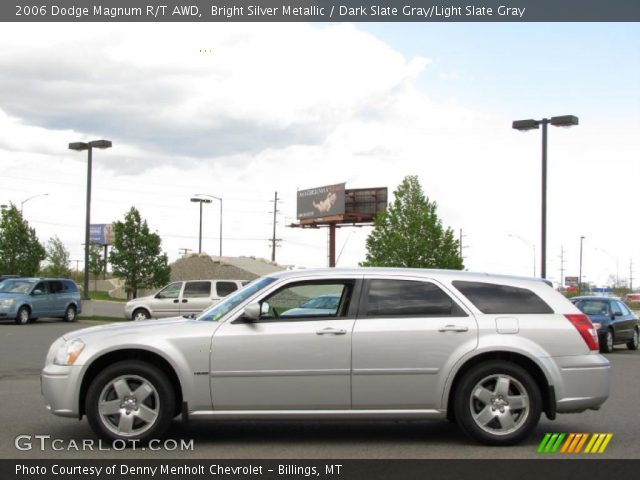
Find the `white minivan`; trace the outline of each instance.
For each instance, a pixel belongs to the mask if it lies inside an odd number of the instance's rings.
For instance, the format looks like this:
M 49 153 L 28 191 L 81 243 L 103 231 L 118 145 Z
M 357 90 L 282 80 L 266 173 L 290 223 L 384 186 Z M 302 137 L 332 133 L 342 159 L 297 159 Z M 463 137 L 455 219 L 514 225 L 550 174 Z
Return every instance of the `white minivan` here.
M 201 312 L 210 306 L 218 302 L 223 298 L 241 288 L 249 282 L 248 280 L 193 280 L 189 281 L 177 281 L 169 284 L 153 295 L 136 298 L 126 303 L 124 310 L 124 316 L 130 320 L 143 320 L 151 318 L 159 318 L 194 315 Z

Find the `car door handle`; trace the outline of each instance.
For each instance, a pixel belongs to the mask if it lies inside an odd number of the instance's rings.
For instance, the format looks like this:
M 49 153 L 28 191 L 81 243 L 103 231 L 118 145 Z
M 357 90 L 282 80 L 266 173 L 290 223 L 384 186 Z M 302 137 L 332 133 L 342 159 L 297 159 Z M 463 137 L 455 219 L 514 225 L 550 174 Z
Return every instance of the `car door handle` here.
M 186 303 L 189 301 L 187 299 L 183 299 L 182 302 L 182 303 Z
M 318 335 L 344 335 L 348 332 L 344 329 L 339 329 L 329 327 L 316 331 L 317 336 Z
M 465 326 L 447 325 L 443 327 L 441 327 L 437 330 L 440 332 L 467 332 L 469 328 Z
M 177 299 L 173 300 L 173 303 L 179 303 L 179 301 L 180 300 Z

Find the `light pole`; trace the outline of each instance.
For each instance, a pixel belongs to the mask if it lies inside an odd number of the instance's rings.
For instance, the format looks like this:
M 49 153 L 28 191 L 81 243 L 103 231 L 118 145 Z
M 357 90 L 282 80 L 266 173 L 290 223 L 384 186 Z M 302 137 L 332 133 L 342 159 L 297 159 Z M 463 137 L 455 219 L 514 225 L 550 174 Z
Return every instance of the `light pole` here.
M 20 208 L 20 212 L 22 215 L 23 211 L 23 205 L 29 201 L 35 198 L 42 196 L 47 196 L 50 194 L 46 193 L 40 193 L 42 194 L 37 194 L 27 198 L 26 200 L 21 201 Z
M 580 249 L 579 270 L 578 292 L 579 296 L 582 292 L 581 290 L 582 288 L 582 272 L 583 250 L 583 241 L 586 237 L 581 235 L 580 240 Z
M 547 174 L 547 125 L 550 124 L 556 126 L 568 127 L 579 124 L 578 117 L 571 115 L 559 116 L 537 120 L 530 119 L 513 121 L 512 128 L 521 131 L 525 131 L 533 129 L 538 129 L 542 124 L 542 195 L 541 218 L 541 278 L 546 278 L 546 236 L 547 216 L 546 212 Z
M 92 164 L 92 149 L 97 148 L 104 149 L 112 147 L 112 142 L 108 140 L 96 140 L 88 142 L 75 142 L 69 144 L 69 149 L 79 151 L 88 150 L 87 179 L 86 209 L 85 232 L 85 240 L 83 288 L 83 299 L 89 300 L 89 259 L 90 237 L 90 216 L 91 194 Z
M 202 253 L 202 204 L 205 203 L 212 203 L 212 199 L 208 199 L 192 197 L 190 200 L 192 202 L 198 202 L 199 204 L 199 248 L 198 250 L 199 254 Z
M 536 277 L 536 249 L 535 245 L 531 242 L 515 234 L 509 234 L 509 237 L 512 237 L 518 239 L 532 248 L 533 258 L 533 277 Z
M 223 198 L 215 196 L 206 194 L 195 194 L 194 198 L 191 199 L 193 202 L 200 201 L 200 197 L 209 197 L 210 199 L 214 199 L 220 202 L 220 212 L 219 233 L 219 256 L 222 257 L 222 234 L 223 228 L 222 230 L 223 224 Z M 204 203 L 211 203 L 211 201 L 207 201 L 209 202 Z

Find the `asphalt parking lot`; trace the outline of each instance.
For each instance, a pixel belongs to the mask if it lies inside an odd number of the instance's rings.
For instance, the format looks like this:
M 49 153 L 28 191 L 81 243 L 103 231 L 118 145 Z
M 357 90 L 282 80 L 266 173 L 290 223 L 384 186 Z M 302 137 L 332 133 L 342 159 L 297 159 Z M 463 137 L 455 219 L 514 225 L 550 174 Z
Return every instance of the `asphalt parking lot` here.
M 481 446 L 468 440 L 454 425 L 444 421 L 414 422 L 234 422 L 192 421 L 188 427 L 175 420 L 168 436 L 177 442 L 167 444 L 169 449 L 149 450 L 99 450 L 97 439 L 85 421 L 55 417 L 46 410 L 40 393 L 39 374 L 48 347 L 54 339 L 68 331 L 97 324 L 93 322 L 64 323 L 57 320 L 42 319 L 36 323 L 20 327 L 8 322 L 0 322 L 0 426 L 0 458 L 24 459 L 37 458 L 118 458 L 122 459 L 159 458 L 202 459 L 233 458 L 298 458 L 302 459 L 359 458 L 374 459 L 397 458 L 539 458 L 536 449 L 546 432 L 613 433 L 613 438 L 606 451 L 597 458 L 640 459 L 640 417 L 637 406 L 640 401 L 640 351 L 632 352 L 620 346 L 607 356 L 613 364 L 612 394 L 600 411 L 560 416 L 552 423 L 543 416 L 536 432 L 528 441 L 518 446 L 503 448 Z M 15 438 L 21 435 L 31 436 L 32 449 L 20 450 L 15 446 Z M 85 440 L 94 440 L 94 451 L 81 451 L 73 448 L 73 444 L 81 444 Z M 193 449 L 185 451 L 173 449 L 181 440 L 188 444 L 193 439 Z M 50 439 L 43 440 L 44 450 L 36 436 L 50 435 Z M 56 445 L 62 450 L 54 450 L 51 446 L 52 439 L 61 439 Z M 596 458 L 592 455 L 582 454 L 578 458 Z

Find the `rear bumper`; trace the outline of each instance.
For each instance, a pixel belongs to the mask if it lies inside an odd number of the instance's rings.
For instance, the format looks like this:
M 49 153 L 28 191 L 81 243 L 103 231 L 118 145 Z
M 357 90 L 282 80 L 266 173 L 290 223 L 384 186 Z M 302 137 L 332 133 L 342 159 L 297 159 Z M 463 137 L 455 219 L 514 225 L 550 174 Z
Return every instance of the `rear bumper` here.
M 610 392 L 610 363 L 604 356 L 597 354 L 587 354 L 578 356 L 556 357 L 552 359 L 556 364 L 559 379 L 554 384 L 556 396 L 556 412 L 561 413 L 575 413 L 590 409 L 598 409 L 608 399 Z

